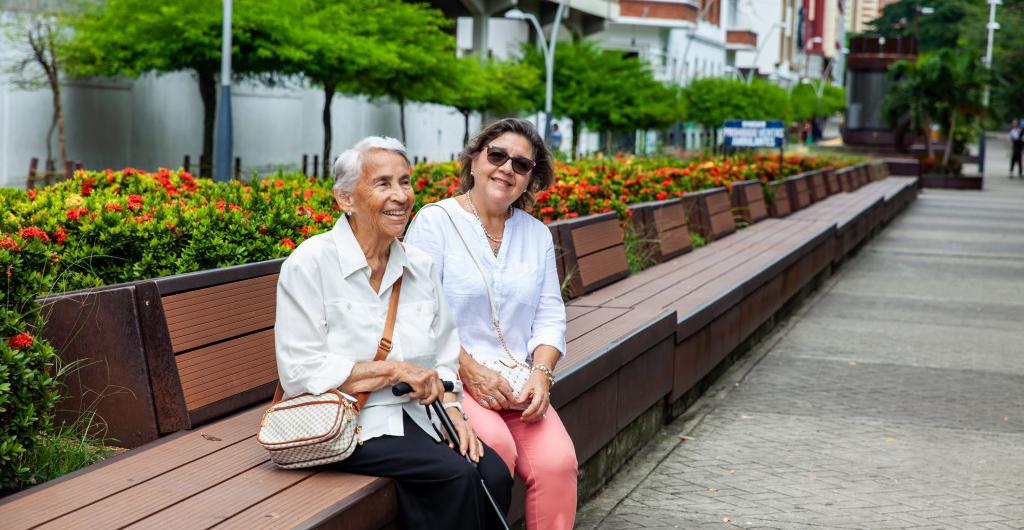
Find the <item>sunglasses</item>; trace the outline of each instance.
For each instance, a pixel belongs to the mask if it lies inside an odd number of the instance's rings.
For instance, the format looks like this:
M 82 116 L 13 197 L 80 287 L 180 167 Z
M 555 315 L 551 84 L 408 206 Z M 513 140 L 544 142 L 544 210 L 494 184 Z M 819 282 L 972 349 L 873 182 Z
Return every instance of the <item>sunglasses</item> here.
M 498 147 L 486 146 L 486 158 L 488 162 L 497 167 L 503 166 L 507 161 L 511 160 L 511 166 L 513 171 L 520 175 L 529 175 L 535 166 L 535 162 L 527 157 L 516 156 L 512 157 L 503 149 Z

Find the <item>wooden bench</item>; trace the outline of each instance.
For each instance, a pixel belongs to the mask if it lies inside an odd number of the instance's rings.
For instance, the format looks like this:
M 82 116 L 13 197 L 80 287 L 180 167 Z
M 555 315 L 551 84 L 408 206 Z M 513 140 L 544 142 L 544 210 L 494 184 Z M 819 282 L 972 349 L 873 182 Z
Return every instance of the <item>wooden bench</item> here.
M 812 198 L 812 194 L 808 180 L 809 173 L 802 173 L 784 179 L 787 188 L 790 205 L 790 211 L 795 212 L 807 207 L 813 202 Z
M 557 240 L 560 247 L 564 274 L 568 279 L 573 296 L 578 296 L 619 280 L 630 273 L 625 250 L 622 227 L 618 217 L 614 212 L 609 212 L 575 219 L 561 220 L 549 224 L 550 229 L 557 234 Z
M 726 236 L 736 231 L 735 219 L 732 210 L 732 204 L 728 191 L 725 187 L 719 187 L 686 194 L 681 198 L 689 216 L 689 225 L 704 238 L 707 243 Z

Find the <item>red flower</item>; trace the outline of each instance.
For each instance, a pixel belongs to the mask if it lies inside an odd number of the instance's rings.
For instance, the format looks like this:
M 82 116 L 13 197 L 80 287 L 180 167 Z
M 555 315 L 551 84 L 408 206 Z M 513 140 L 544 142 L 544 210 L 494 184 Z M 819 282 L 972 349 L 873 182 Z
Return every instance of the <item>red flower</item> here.
M 67 234 L 63 227 L 59 227 L 54 233 L 54 237 L 58 245 L 62 244 L 67 238 Z
M 421 191 L 426 188 L 429 182 L 428 183 L 427 179 L 420 177 L 416 182 L 416 187 L 417 191 Z
M 304 200 L 305 201 L 309 201 L 318 191 L 319 190 L 312 189 L 308 189 L 303 192 Z
M 289 249 L 294 249 L 296 245 L 295 244 L 293 240 L 289 238 L 285 238 L 281 240 L 279 244 Z
M 330 225 L 334 221 L 333 216 L 327 213 L 321 213 L 315 215 L 314 220 L 317 222 L 323 222 Z
M 664 191 L 659 191 L 656 195 L 656 199 L 659 200 L 664 200 L 668 198 L 668 193 Z
M 311 233 L 314 234 L 316 233 L 316 227 L 311 225 L 305 225 L 307 226 L 303 226 L 300 230 L 304 237 L 310 237 Z
M 123 174 L 128 175 L 133 175 L 139 173 L 139 171 L 134 168 L 128 167 L 129 168 L 124 168 L 122 171 Z
M 30 201 L 34 201 L 37 195 L 37 191 L 33 189 L 29 189 L 27 193 L 28 193 L 28 197 Z
M 0 248 L 5 249 L 12 251 L 21 251 L 20 247 L 17 242 L 12 239 L 9 235 L 5 240 L 0 240 Z
M 142 208 L 144 204 L 144 200 L 142 196 L 135 194 L 130 194 L 127 200 L 127 205 L 129 209 L 134 210 L 138 210 Z
M 261 226 L 257 229 L 260 234 L 264 234 L 268 233 L 269 229 L 265 226 Z
M 46 232 L 36 227 L 28 227 L 24 229 L 19 233 L 21 238 L 27 240 L 33 238 L 35 238 L 45 242 L 50 242 L 50 239 Z
M 105 206 L 105 210 L 109 212 L 119 212 L 123 210 L 123 208 L 120 204 L 114 203 L 109 203 Z
M 15 350 L 23 350 L 31 347 L 33 340 L 32 335 L 25 333 L 21 333 L 9 339 L 8 342 L 9 347 Z
M 81 184 L 80 193 L 83 196 L 87 196 L 91 194 L 94 190 L 95 178 L 89 178 L 84 180 Z
M 84 208 L 73 208 L 66 210 L 66 220 L 73 221 L 77 221 L 81 216 L 89 213 L 88 209 Z
M 274 181 L 274 187 L 277 188 L 282 188 L 284 185 L 285 184 L 283 180 L 282 179 L 278 179 Z

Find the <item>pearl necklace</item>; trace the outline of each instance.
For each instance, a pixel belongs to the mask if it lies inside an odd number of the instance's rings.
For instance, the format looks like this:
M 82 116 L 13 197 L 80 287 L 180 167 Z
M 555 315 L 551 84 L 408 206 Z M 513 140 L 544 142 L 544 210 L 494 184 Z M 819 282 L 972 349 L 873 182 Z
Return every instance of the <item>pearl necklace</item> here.
M 477 211 L 471 197 L 469 193 L 466 193 L 465 196 L 468 204 L 472 213 L 477 220 L 481 227 L 486 237 L 490 240 L 499 245 L 500 245 L 504 237 L 498 238 L 491 235 L 487 230 L 482 220 Z

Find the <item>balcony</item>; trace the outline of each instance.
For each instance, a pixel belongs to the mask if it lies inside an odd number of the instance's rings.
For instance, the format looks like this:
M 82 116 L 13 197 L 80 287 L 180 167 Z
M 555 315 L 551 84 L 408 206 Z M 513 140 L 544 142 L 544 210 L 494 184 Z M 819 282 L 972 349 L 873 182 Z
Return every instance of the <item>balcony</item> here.
M 758 37 L 755 32 L 748 30 L 727 30 L 726 39 L 726 48 L 729 50 L 736 50 L 741 51 L 752 50 L 757 49 Z
M 696 1 L 684 0 L 621 0 L 619 4 L 619 16 L 614 18 L 614 22 L 621 24 L 629 24 L 665 27 L 691 27 L 696 21 L 700 8 Z

